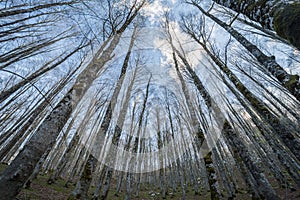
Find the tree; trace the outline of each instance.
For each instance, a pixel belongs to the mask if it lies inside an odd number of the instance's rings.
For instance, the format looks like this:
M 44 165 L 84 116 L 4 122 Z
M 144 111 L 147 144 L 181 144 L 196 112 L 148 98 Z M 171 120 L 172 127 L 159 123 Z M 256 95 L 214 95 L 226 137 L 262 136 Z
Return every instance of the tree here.
M 291 94 L 295 96 L 297 100 L 300 100 L 300 87 L 299 76 L 290 74 L 285 71 L 284 68 L 277 63 L 274 56 L 268 56 L 261 51 L 257 46 L 253 44 L 249 41 L 241 34 L 229 25 L 219 19 L 213 15 L 208 12 L 205 11 L 197 1 L 193 0 L 187 2 L 191 4 L 200 10 L 203 14 L 207 16 L 214 21 L 228 32 L 256 58 L 260 64 L 264 66 L 286 89 L 291 92 Z
M 45 151 L 54 144 L 54 142 L 59 133 L 64 126 L 72 112 L 73 109 L 81 99 L 94 80 L 95 80 L 105 64 L 111 59 L 112 53 L 118 44 L 122 34 L 134 19 L 146 1 L 139 3 L 134 3 L 132 6 L 132 12 L 127 13 L 126 19 L 119 28 L 115 31 L 115 35 L 110 39 L 110 43 L 102 53 L 100 57 L 95 57 L 92 61 L 78 76 L 73 86 L 59 103 L 47 117 L 39 127 L 35 134 L 31 138 L 24 147 L 8 168 L 1 174 L 0 181 L 1 198 L 7 199 L 11 199 L 15 197 L 21 189 L 27 179 L 33 171 L 36 164 Z M 5 189 L 8 185 L 9 190 Z
M 176 71 L 182 85 L 183 92 L 185 96 L 191 117 L 192 128 L 192 132 L 194 132 L 198 140 L 197 142 L 200 147 L 203 145 L 207 145 L 203 131 L 200 128 L 200 124 L 196 118 L 196 115 L 192 105 L 190 96 L 187 90 L 187 87 L 180 72 L 177 59 L 175 55 L 177 54 L 184 64 L 185 67 L 188 72 L 193 80 L 194 83 L 200 93 L 205 101 L 208 108 L 212 107 L 211 97 L 194 71 L 191 67 L 182 53 L 174 47 L 170 30 L 170 25 L 167 19 L 167 23 L 166 25 L 171 46 L 172 46 L 173 53 L 172 53 Z M 218 186 L 218 182 L 217 182 L 215 173 L 216 173 L 212 159 L 212 155 L 213 154 L 209 153 L 204 157 L 204 161 L 208 178 L 210 188 L 211 192 L 211 199 L 220 199 L 220 192 Z
M 268 106 L 252 93 L 236 76 L 228 67 L 225 62 L 222 61 L 218 56 L 213 54 L 208 48 L 209 42 L 204 34 L 204 27 L 202 27 L 202 30 L 195 30 L 192 28 L 196 26 L 194 26 L 192 21 L 187 22 L 185 19 L 182 25 L 185 32 L 191 36 L 205 51 L 209 56 L 214 63 L 225 73 L 228 78 L 235 86 L 240 93 L 244 95 L 244 96 L 250 103 L 253 107 L 263 118 L 265 122 L 269 123 L 275 133 L 277 133 L 281 139 L 290 149 L 299 160 L 300 153 L 299 155 L 300 146 L 299 141 L 294 137 L 293 132 L 297 132 L 297 125 L 290 124 L 286 125 L 282 123 L 280 119 L 272 113 Z M 225 85 L 227 80 L 224 80 Z M 227 84 L 230 89 L 231 86 Z
M 135 25 L 131 38 L 130 42 L 121 70 L 121 72 L 114 90 L 111 99 L 108 104 L 106 112 L 104 116 L 99 130 L 95 137 L 94 144 L 92 148 L 94 149 L 87 159 L 86 165 L 82 174 L 80 181 L 77 185 L 78 186 L 71 195 L 72 195 L 76 198 L 86 199 L 87 197 L 88 190 L 92 180 L 92 166 L 97 164 L 97 158 L 99 153 L 97 149 L 99 149 L 98 145 L 101 143 L 100 139 L 103 135 L 107 135 L 112 116 L 116 106 L 118 96 L 123 85 L 129 63 L 130 58 L 135 39 L 136 35 L 136 31 L 137 27 Z M 107 174 L 108 180 L 109 178 L 108 185 L 108 189 L 112 173 L 112 169 L 108 169 Z M 118 143 L 119 137 L 114 138 L 115 142 Z M 103 198 L 106 198 L 108 190 L 107 191 Z
M 282 195 L 292 192 L 300 186 L 299 129 L 300 114 L 298 69 L 300 61 L 298 51 L 269 28 L 246 18 L 241 12 L 236 15 L 233 9 L 217 5 L 216 1 L 207 9 L 211 2 L 201 0 L 179 1 L 116 0 L 96 1 L 66 0 L 60 3 L 43 1 L 38 3 L 24 0 L 7 1 L 0 2 L 0 125 L 0 159 L 9 165 L 0 176 L 0 199 L 14 199 L 23 186 L 30 187 L 30 183 L 40 174 L 49 175 L 48 184 L 54 184 L 61 177 L 67 186 L 78 183 L 68 199 L 88 199 L 93 191 L 93 199 L 107 199 L 113 193 L 126 199 L 139 198 L 146 188 L 150 190 L 148 194 L 154 198 L 176 197 L 179 193 L 183 199 L 197 198 L 226 199 L 242 198 L 271 199 L 287 198 Z M 251 11 L 253 2 L 239 1 L 235 3 Z M 262 5 L 256 9 L 273 8 L 268 1 L 255 1 Z M 178 6 L 186 6 L 182 14 L 178 12 Z M 283 49 L 269 49 L 274 43 Z M 286 5 L 280 1 L 276 1 L 276 5 Z M 158 11 L 157 3 L 163 8 Z
M 300 30 L 300 3 L 296 0 L 287 2 L 282 0 L 276 1 L 272 0 L 246 1 L 222 0 L 212 0 L 221 5 L 229 8 L 235 11 L 239 14 L 244 14 L 252 20 L 260 23 L 263 28 L 275 31 L 278 35 L 287 40 L 293 45 L 300 50 L 300 37 L 298 33 Z

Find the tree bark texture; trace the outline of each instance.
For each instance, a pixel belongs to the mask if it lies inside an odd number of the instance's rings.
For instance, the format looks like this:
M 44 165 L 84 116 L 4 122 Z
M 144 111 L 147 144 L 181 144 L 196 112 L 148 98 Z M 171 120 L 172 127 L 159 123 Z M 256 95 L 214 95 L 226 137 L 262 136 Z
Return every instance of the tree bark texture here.
M 290 1 L 278 0 L 249 0 L 245 1 L 227 0 L 212 0 L 221 5 L 229 8 L 237 12 L 245 15 L 252 20 L 257 22 L 261 24 L 263 28 L 269 29 L 275 31 L 278 35 L 287 40 L 293 45 L 300 50 L 300 2 L 297 0 Z

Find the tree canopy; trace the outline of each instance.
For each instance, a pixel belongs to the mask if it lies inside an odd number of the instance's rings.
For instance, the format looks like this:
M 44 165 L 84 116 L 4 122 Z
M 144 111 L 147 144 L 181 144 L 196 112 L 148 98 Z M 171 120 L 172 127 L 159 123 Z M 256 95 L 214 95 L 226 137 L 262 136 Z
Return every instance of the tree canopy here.
M 15 199 L 39 177 L 46 176 L 49 187 L 61 179 L 65 182 L 65 186 L 74 185 L 73 191 L 64 195 L 70 199 L 112 199 L 111 193 L 126 199 L 144 198 L 143 190 L 149 191 L 148 198 L 159 197 L 163 198 L 198 199 L 295 199 L 299 197 L 300 175 L 300 37 L 300 5 L 298 1 L 263 0 L 258 1 L 204 0 L 107 0 L 103 1 L 89 0 L 35 1 L 23 0 L 7 0 L 0 3 L 0 161 L 6 165 L 0 175 L 0 199 Z

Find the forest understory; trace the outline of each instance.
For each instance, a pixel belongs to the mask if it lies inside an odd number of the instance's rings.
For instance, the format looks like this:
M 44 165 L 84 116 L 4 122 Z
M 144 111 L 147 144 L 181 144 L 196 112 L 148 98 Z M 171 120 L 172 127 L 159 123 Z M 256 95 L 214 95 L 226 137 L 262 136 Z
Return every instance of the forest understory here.
M 20 193 L 16 198 L 16 200 L 64 200 L 68 199 L 69 195 L 75 188 L 76 183 L 68 183 L 64 178 L 59 178 L 52 184 L 48 183 L 49 178 L 49 174 L 40 174 L 34 179 L 29 188 L 23 188 Z M 164 198 L 160 193 L 161 191 L 159 187 L 156 186 L 160 183 L 154 181 L 153 184 L 142 184 L 138 195 L 132 197 L 133 200 L 156 200 L 169 199 L 180 200 L 183 198 L 180 185 L 177 185 L 175 190 L 171 187 L 167 187 L 167 194 Z M 296 200 L 300 199 L 300 188 L 287 188 L 278 186 L 274 178 L 270 176 L 270 182 L 275 189 L 276 193 L 284 200 Z M 195 191 L 192 183 L 187 183 L 186 188 L 185 199 L 192 200 L 210 200 L 210 191 L 203 191 L 199 194 L 195 194 Z M 112 200 L 123 200 L 125 197 L 125 192 L 126 188 L 123 187 L 116 195 L 116 188 L 118 183 L 118 177 L 113 177 L 111 186 L 109 190 L 107 199 Z M 252 199 L 252 196 L 248 192 L 247 186 L 243 182 L 243 180 L 240 176 L 239 180 L 240 186 L 235 193 L 234 199 L 241 200 Z M 95 188 L 95 185 L 92 185 L 89 192 L 89 197 L 86 199 L 92 199 Z M 0 164 L 0 173 L 8 166 L 5 164 Z M 221 199 L 228 199 L 224 190 Z

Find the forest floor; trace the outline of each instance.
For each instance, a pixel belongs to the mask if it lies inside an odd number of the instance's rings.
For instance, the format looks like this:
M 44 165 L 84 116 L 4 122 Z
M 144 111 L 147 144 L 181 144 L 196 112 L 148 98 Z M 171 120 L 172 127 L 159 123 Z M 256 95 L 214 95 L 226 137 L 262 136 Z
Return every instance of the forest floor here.
M 47 182 L 48 178 L 47 174 L 43 175 L 39 175 L 32 183 L 30 189 L 23 189 L 17 197 L 16 200 L 65 200 L 73 190 L 76 186 L 73 184 L 69 184 L 69 187 L 65 187 L 65 180 L 61 179 L 57 180 L 54 184 L 49 185 Z M 154 189 L 149 187 L 143 186 L 139 194 L 139 197 L 133 197 L 132 200 L 158 200 L 163 199 L 159 193 L 159 188 Z M 289 190 L 277 188 L 276 191 L 279 196 L 284 200 L 300 200 L 300 192 L 299 188 L 292 191 L 288 189 Z M 193 189 L 188 187 L 186 191 L 186 200 L 210 200 L 209 192 L 204 195 L 195 195 Z M 240 188 L 236 195 L 236 200 L 246 200 L 251 199 L 250 195 L 244 189 Z M 114 196 L 114 192 L 113 190 L 108 193 L 108 200 L 120 200 L 124 199 L 125 192 L 121 191 L 118 196 Z M 166 199 L 178 200 L 183 198 L 179 189 L 178 192 L 174 194 L 170 193 L 166 196 Z M 0 173 L 5 169 L 6 165 L 0 164 Z M 94 189 L 93 185 L 91 190 Z M 112 187 L 114 190 L 115 186 Z

